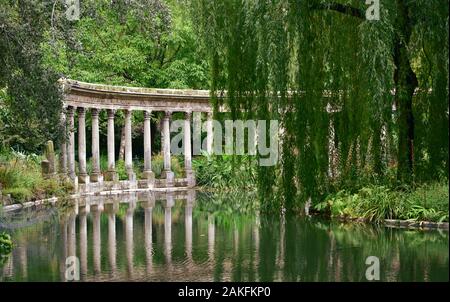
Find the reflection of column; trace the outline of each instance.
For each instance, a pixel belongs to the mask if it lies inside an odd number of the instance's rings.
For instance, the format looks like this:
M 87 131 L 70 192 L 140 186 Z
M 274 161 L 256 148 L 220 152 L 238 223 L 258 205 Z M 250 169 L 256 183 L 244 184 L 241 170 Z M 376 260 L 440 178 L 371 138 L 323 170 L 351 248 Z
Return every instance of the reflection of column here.
M 239 246 L 239 231 L 237 226 L 235 224 L 234 229 L 234 248 L 235 250 L 234 251 L 236 256 L 238 254 Z
M 11 253 L 6 257 L 8 257 L 6 263 L 4 264 L 3 271 L 3 276 L 6 278 L 12 278 L 14 275 L 14 268 L 13 253 Z
M 145 111 L 144 112 L 144 168 L 143 177 L 144 179 L 153 180 L 154 178 L 154 174 L 152 171 L 151 159 L 152 155 L 151 140 L 151 112 Z
M 85 184 L 89 183 L 89 176 L 87 175 L 86 156 L 86 136 L 85 113 L 85 108 L 80 107 L 78 110 L 78 152 L 79 172 L 78 179 L 80 184 Z
M 74 107 L 69 106 L 67 109 L 68 131 L 69 129 L 69 138 L 67 146 L 68 162 L 68 169 L 69 177 L 73 180 L 75 180 L 76 175 L 75 174 L 75 137 L 74 130 L 75 132 L 74 125 Z
M 64 214 L 61 218 L 60 225 L 60 231 L 62 244 L 61 245 L 61 255 L 60 268 L 60 272 L 61 280 L 65 280 L 65 269 L 66 271 L 65 263 L 67 256 L 68 252 L 67 239 L 68 227 L 67 218 Z
M 170 136 L 170 119 L 171 113 L 170 111 L 166 111 L 163 120 L 162 135 L 164 138 L 163 152 L 164 154 L 164 169 L 162 177 L 166 179 L 167 185 L 167 187 L 173 186 L 174 177 L 174 173 L 171 171 L 171 167 Z
M 167 199 L 165 205 L 165 225 L 164 223 L 165 229 L 165 251 L 166 261 L 169 265 L 171 263 L 172 243 L 171 229 L 172 219 L 172 208 L 174 205 L 174 196 L 171 194 L 167 194 Z
M 111 109 L 107 110 L 108 116 L 108 120 L 107 141 L 108 163 L 108 170 L 106 174 L 106 180 L 111 181 L 118 181 L 118 174 L 116 173 L 115 160 L 115 130 L 114 125 L 115 111 Z
M 260 224 L 259 217 L 259 213 L 256 214 L 255 222 L 252 227 L 255 252 L 254 262 L 255 264 L 254 272 L 258 272 L 259 256 L 259 249 L 260 241 L 259 230 Z M 255 280 L 257 283 L 258 281 L 258 277 L 256 273 Z
M 92 167 L 91 182 L 100 182 L 103 180 L 102 178 L 100 166 L 100 146 L 99 139 L 100 141 L 99 132 L 99 109 L 91 109 L 92 129 Z
M 101 210 L 100 210 L 98 205 L 96 205 L 91 208 L 93 220 L 93 256 L 94 270 L 95 274 L 100 274 L 101 272 Z
M 118 204 L 117 204 L 111 203 L 113 204 L 106 204 L 105 209 L 108 215 L 108 250 L 109 260 L 111 272 L 114 275 L 117 269 L 116 260 L 116 215 L 118 208 Z
M 282 214 L 280 221 L 280 248 L 279 259 L 279 263 L 278 265 L 280 270 L 279 271 L 280 273 L 279 280 L 283 279 L 281 274 L 283 273 L 285 264 L 285 248 L 286 244 L 285 239 L 285 232 L 286 218 L 284 214 Z
M 86 277 L 88 269 L 87 250 L 88 243 L 87 240 L 87 215 L 90 211 L 89 206 L 83 206 L 79 208 L 79 223 L 80 245 L 80 276 L 83 281 Z
M 126 245 L 127 265 L 130 278 L 131 277 L 133 276 L 134 272 L 134 254 L 133 231 L 133 217 L 135 208 L 135 204 L 134 203 L 130 203 L 128 208 L 126 212 L 125 223 L 125 235 Z
M 152 255 L 153 251 L 152 246 L 152 214 L 155 201 L 154 202 L 154 197 L 152 193 L 148 193 L 151 194 L 148 201 L 143 204 L 144 209 L 145 213 L 145 227 L 144 231 L 145 241 L 146 261 L 147 265 L 147 274 L 149 275 L 152 271 L 152 265 L 153 259 Z
M 77 213 L 73 212 L 69 214 L 68 225 L 68 252 L 67 257 L 74 256 L 76 256 L 76 214 Z
M 208 112 L 207 115 L 206 127 L 207 129 L 207 150 L 206 150 L 208 154 L 212 154 L 213 138 L 213 116 L 212 112 Z
M 125 165 L 129 180 L 135 180 L 135 175 L 133 170 L 132 155 L 132 111 L 130 110 L 125 110 Z
M 20 263 L 22 275 L 22 279 L 26 281 L 28 279 L 28 275 L 27 248 L 26 238 L 21 238 L 21 239 L 17 247 L 17 250 L 18 256 Z
M 208 214 L 208 255 L 211 262 L 214 258 L 214 254 L 215 236 L 215 224 L 214 217 L 212 214 Z
M 192 220 L 193 206 L 191 202 L 187 201 L 186 203 L 185 212 L 185 242 L 186 254 L 189 261 L 193 260 L 192 259 Z

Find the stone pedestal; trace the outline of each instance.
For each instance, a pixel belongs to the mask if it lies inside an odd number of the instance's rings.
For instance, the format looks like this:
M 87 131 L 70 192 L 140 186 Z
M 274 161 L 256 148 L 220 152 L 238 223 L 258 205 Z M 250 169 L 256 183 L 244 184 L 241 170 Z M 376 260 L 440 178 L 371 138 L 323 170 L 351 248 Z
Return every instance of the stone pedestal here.
M 142 179 L 144 180 L 147 185 L 146 187 L 151 189 L 154 188 L 155 182 L 155 176 L 154 172 L 150 171 L 144 171 L 142 175 Z
M 119 176 L 117 172 L 113 171 L 107 171 L 105 174 L 105 181 L 107 181 L 118 182 L 119 180 Z
M 192 170 L 186 170 L 186 172 L 187 186 L 191 188 L 196 186 L 195 172 Z
M 169 187 L 173 187 L 175 183 L 175 177 L 174 172 L 170 171 L 163 171 L 161 175 L 162 179 L 165 179 L 166 181 L 166 186 Z

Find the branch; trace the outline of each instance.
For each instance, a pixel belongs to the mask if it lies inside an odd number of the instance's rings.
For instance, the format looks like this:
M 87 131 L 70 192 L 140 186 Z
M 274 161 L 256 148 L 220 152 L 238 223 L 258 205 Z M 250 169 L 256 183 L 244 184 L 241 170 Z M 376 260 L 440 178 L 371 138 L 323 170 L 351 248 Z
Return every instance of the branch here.
M 361 9 L 352 6 L 334 2 L 331 2 L 327 3 L 314 3 L 309 7 L 313 10 L 329 10 L 334 11 L 350 16 L 365 20 L 365 11 Z

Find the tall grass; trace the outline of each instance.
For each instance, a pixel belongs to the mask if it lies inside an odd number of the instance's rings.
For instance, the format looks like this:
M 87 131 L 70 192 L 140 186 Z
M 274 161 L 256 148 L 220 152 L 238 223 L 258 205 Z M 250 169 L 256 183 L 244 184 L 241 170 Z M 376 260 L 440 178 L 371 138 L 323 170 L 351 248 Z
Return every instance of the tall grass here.
M 396 190 L 383 186 L 373 186 L 365 187 L 354 193 L 350 193 L 344 190 L 328 196 L 325 201 L 320 203 L 315 206 L 316 211 L 328 213 L 332 216 L 337 217 L 364 218 L 370 221 L 381 221 L 385 219 L 399 219 L 423 221 L 432 221 L 436 222 L 449 221 L 449 192 L 447 183 L 436 183 L 424 185 L 416 189 L 402 190 Z
M 63 181 L 61 182 L 55 179 L 45 179 L 42 177 L 40 164 L 42 157 L 35 155 L 26 155 L 22 153 L 11 151 L 0 155 L 0 184 L 2 188 L 2 194 L 11 196 L 13 202 L 24 202 L 32 200 L 48 198 L 48 197 L 64 195 L 73 189 L 72 185 L 68 182 Z
M 243 189 L 252 190 L 256 189 L 256 160 L 249 156 L 235 157 L 225 155 L 221 156 L 204 156 L 193 159 L 193 166 L 196 173 L 197 184 L 206 187 L 224 191 L 242 190 Z

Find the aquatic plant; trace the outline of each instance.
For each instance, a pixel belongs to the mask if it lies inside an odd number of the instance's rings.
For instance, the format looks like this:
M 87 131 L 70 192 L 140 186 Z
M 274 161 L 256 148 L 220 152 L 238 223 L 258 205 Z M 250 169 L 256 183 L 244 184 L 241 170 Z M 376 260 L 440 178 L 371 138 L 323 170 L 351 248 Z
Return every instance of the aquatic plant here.
M 12 251 L 13 243 L 10 235 L 3 232 L 1 233 L 0 234 L 0 265 L 4 263 L 6 261 L 7 257 L 11 252 Z

